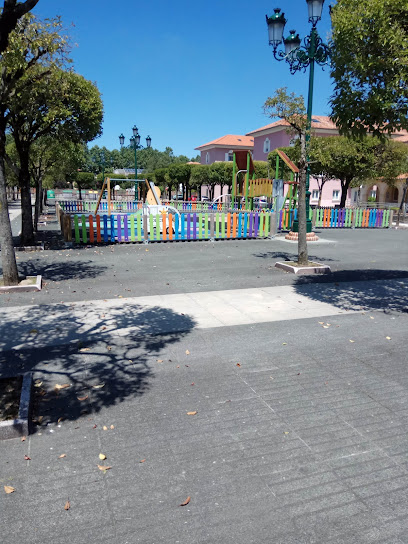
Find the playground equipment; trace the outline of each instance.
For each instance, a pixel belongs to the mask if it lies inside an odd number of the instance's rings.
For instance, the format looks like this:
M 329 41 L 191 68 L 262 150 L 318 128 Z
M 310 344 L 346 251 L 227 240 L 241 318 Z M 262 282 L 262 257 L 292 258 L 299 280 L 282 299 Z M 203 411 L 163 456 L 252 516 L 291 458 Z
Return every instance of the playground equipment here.
M 276 163 L 275 179 L 256 178 L 254 165 L 250 151 L 245 151 L 239 150 L 233 152 L 233 178 L 231 198 L 232 204 L 236 206 L 236 199 L 244 201 L 246 208 L 253 209 L 253 198 L 263 196 L 276 199 L 274 208 L 280 209 L 284 208 L 295 209 L 297 202 L 297 180 L 293 178 L 298 175 L 299 170 L 287 155 L 283 151 L 276 149 L 277 154 Z M 280 159 L 287 165 L 291 172 L 290 177 L 290 181 L 280 181 L 284 176 L 280 177 Z M 277 198 L 284 196 L 283 184 L 287 184 L 289 187 L 283 200 Z M 244 179 L 239 180 L 240 174 L 245 174 Z

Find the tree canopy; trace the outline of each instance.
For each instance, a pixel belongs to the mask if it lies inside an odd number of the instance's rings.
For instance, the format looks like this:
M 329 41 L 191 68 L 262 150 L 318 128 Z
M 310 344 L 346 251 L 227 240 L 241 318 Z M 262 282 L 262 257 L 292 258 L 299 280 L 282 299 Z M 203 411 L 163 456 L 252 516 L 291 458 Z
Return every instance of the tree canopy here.
M 408 128 L 408 46 L 408 0 L 338 0 L 331 9 L 332 27 L 331 74 L 334 80 L 334 93 L 331 98 L 332 117 L 342 132 L 360 135 L 369 132 L 379 135 L 383 133 Z

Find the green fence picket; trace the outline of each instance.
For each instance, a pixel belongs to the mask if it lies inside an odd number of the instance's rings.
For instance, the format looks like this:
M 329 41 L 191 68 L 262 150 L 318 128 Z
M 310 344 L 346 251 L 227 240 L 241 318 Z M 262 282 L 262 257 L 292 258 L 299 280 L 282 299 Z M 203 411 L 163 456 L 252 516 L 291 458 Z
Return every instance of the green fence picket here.
M 74 225 L 75 239 L 76 243 L 80 243 L 80 239 L 79 228 L 78 216 L 76 214 L 74 217 Z
M 135 223 L 134 221 L 135 217 L 136 216 L 132 215 L 130 217 L 130 231 L 131 233 L 130 238 L 133 243 L 135 240 Z
M 137 239 L 139 242 L 142 241 L 142 216 L 141 214 L 137 214 L 136 218 L 137 228 Z
M 223 213 L 221 213 L 221 237 L 224 238 L 225 238 L 225 214 Z

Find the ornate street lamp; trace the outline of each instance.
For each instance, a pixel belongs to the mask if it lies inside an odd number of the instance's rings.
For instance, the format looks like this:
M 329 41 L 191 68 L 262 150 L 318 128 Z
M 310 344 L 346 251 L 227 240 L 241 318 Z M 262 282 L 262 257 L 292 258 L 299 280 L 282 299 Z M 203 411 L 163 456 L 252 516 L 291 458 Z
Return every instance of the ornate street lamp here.
M 130 147 L 133 147 L 134 151 L 135 175 L 135 202 L 138 198 L 138 190 L 137 167 L 137 149 L 144 148 L 140 144 L 140 140 L 141 138 L 136 125 L 134 125 L 132 129 L 133 136 L 130 139 Z M 125 141 L 125 137 L 122 133 L 119 137 L 119 141 L 122 148 Z M 151 138 L 149 135 L 146 139 L 146 147 L 149 148 L 151 147 Z
M 275 9 L 274 14 L 270 17 L 266 16 L 269 38 L 269 43 L 273 48 L 273 53 L 276 60 L 281 61 L 285 60 L 289 64 L 290 72 L 293 74 L 301 70 L 305 71 L 309 66 L 309 81 L 307 111 L 306 138 L 306 150 L 308 150 L 311 132 L 314 74 L 314 67 L 316 62 L 319 66 L 323 66 L 329 63 L 330 53 L 329 47 L 323 43 L 317 32 L 316 27 L 317 23 L 321 18 L 324 0 L 306 0 L 308 7 L 308 13 L 309 21 L 312 25 L 310 35 L 305 37 L 303 47 L 299 36 L 295 30 L 291 30 L 290 34 L 287 38 L 283 39 L 283 34 L 286 21 L 284 14 L 280 9 Z M 309 219 L 310 197 L 309 185 L 310 179 L 310 171 L 309 158 L 307 154 L 306 191 L 306 204 L 307 232 L 311 232 L 312 228 L 311 220 Z M 296 219 L 291 230 L 298 232 L 298 223 Z M 285 51 L 278 50 L 279 45 L 284 42 Z

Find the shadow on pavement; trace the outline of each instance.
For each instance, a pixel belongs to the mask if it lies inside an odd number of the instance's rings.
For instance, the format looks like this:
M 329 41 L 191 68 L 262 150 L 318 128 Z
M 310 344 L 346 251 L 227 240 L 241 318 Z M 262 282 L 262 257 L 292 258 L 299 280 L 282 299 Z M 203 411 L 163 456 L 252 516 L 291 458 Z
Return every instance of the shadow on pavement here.
M 194 328 L 196 322 L 188 316 L 177 314 L 170 309 L 158 307 L 146 308 L 132 303 L 107 309 L 102 312 L 90 304 L 76 309 L 74 304 L 69 306 L 61 305 L 32 307 L 29 312 L 21 312 L 21 320 L 13 313 L 5 314 L 2 325 L 4 333 L 0 338 L 0 377 L 10 376 L 29 371 L 35 372 L 35 378 L 43 383 L 35 389 L 38 407 L 35 414 L 43 417 L 42 424 L 57 423 L 60 418 L 74 420 L 94 414 L 109 406 L 116 405 L 127 399 L 139 396 L 149 389 L 154 373 L 150 366 L 164 347 L 178 342 Z M 56 385 L 70 385 L 59 389 Z
M 339 271 L 323 276 L 297 276 L 293 287 L 300 294 L 313 300 L 329 303 L 339 308 L 347 310 L 382 310 L 386 312 L 408 312 L 408 272 L 395 270 L 351 270 L 347 271 Z
M 83 260 L 79 263 L 78 261 L 66 262 L 68 261 L 47 263 L 43 260 L 38 258 L 18 264 L 19 273 L 24 276 L 35 275 L 42 275 L 44 281 L 63 281 L 73 279 L 95 278 L 104 273 L 108 267 L 96 265 L 90 260 L 86 261 Z
M 271 251 L 255 254 L 252 255 L 259 258 L 276 260 L 277 259 L 289 261 L 297 261 L 298 255 L 297 253 L 279 252 L 273 252 Z M 338 259 L 334 259 L 325 257 L 320 257 L 309 255 L 309 261 L 325 262 L 323 263 L 338 261 Z

